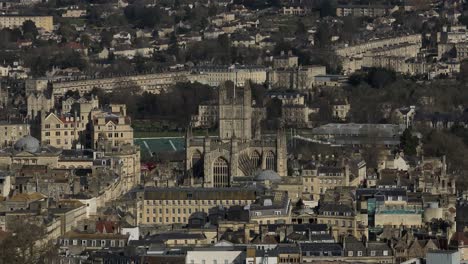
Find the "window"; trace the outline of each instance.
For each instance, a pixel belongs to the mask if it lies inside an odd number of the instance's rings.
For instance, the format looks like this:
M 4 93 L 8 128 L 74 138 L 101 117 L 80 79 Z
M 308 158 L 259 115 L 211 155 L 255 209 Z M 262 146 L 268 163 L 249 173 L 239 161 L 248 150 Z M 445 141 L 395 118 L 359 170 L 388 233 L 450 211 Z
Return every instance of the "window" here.
M 348 257 L 353 257 L 353 251 L 348 251 Z
M 111 247 L 115 247 L 115 240 L 111 240 L 110 243 L 111 241 Z
M 388 256 L 388 250 L 384 250 L 383 253 L 384 256 Z
M 60 136 L 60 131 L 58 131 L 54 134 L 57 136 Z
M 45 136 L 50 136 L 50 132 L 45 132 Z
M 357 254 L 357 256 L 362 256 L 362 251 L 358 251 Z
M 269 170 L 276 170 L 276 162 L 274 153 L 270 151 L 266 155 L 266 169 Z
M 60 124 L 56 124 L 56 128 L 60 128 Z
M 213 171 L 214 187 L 225 187 L 229 186 L 229 165 L 227 161 L 223 158 L 220 157 L 215 160 L 213 167 Z
M 373 249 L 370 253 L 371 256 L 376 256 L 376 251 L 374 250 Z

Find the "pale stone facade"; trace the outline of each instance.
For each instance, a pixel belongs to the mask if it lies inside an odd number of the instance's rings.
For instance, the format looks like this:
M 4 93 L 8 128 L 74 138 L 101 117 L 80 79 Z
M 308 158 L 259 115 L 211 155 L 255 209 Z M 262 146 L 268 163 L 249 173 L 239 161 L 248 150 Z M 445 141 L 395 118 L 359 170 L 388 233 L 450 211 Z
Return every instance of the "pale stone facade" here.
M 30 133 L 30 126 L 29 124 L 21 123 L 5 123 L 1 122 L 0 125 L 0 136 L 1 140 L 0 145 L 2 147 L 7 147 L 11 146 L 18 140 L 24 136 L 29 135 Z
M 59 114 L 51 113 L 41 119 L 41 140 L 42 144 L 46 145 L 50 145 L 54 147 L 66 149 L 71 149 L 75 147 L 79 138 L 81 134 L 85 129 L 85 127 L 80 127 L 81 122 L 79 117 L 68 114 Z
M 3 15 L 1 16 L 0 17 L 0 28 L 8 28 L 12 29 L 17 28 L 22 26 L 24 22 L 29 20 L 35 23 L 36 27 L 39 28 L 43 28 L 44 30 L 49 32 L 53 30 L 53 17 L 51 16 L 7 16 Z
M 201 78 L 204 78 L 206 84 L 217 87 L 227 81 L 233 82 L 240 86 L 242 86 L 250 81 L 260 84 L 267 82 L 267 68 L 262 67 L 258 66 L 247 66 L 233 65 L 228 67 L 226 66 L 202 67 L 198 69 L 199 73 L 205 75 Z
M 145 225 L 188 223 L 188 219 L 193 213 L 200 212 L 208 213 L 211 208 L 219 206 L 228 207 L 236 205 L 244 206 L 252 204 L 256 200 L 255 190 L 232 188 L 212 188 L 208 189 L 200 188 L 149 188 L 138 194 L 137 201 L 138 214 L 137 223 Z
M 92 139 L 93 147 L 96 147 L 99 139 L 105 139 L 109 141 L 114 147 L 126 144 L 133 145 L 133 127 L 132 129 L 130 119 L 126 113 L 126 105 L 112 104 L 109 107 L 108 111 L 96 110 L 91 111 L 91 117 Z
M 336 100 L 336 101 L 332 103 L 332 116 L 337 119 L 343 121 L 347 119 L 351 107 L 347 100 Z
M 27 118 L 31 120 L 38 118 L 41 113 L 46 113 L 50 111 L 54 108 L 54 100 L 42 92 L 37 92 L 27 95 Z
M 173 72 L 168 72 L 149 74 L 137 75 L 121 76 L 105 78 L 85 79 L 79 79 L 67 81 L 55 81 L 51 83 L 54 96 L 63 96 L 68 91 L 78 91 L 82 95 L 91 91 L 95 88 L 99 88 L 107 92 L 111 92 L 118 89 L 125 89 L 133 86 L 141 88 L 142 91 L 146 91 L 152 93 L 159 93 L 177 82 L 193 82 L 198 81 L 203 83 L 203 75 L 198 75 L 185 71 L 177 71 Z
M 62 114 L 54 113 L 44 114 L 41 118 L 41 137 L 40 137 L 42 144 L 49 145 L 59 148 L 67 149 L 71 149 L 79 146 L 83 146 L 90 137 L 87 127 L 91 120 L 91 112 L 98 109 L 98 100 L 96 97 L 86 98 L 83 97 L 79 98 L 70 97 L 62 101 Z
M 398 6 L 393 6 L 395 7 L 390 6 L 372 5 L 341 5 L 336 8 L 336 15 L 339 17 L 351 16 L 360 17 L 376 17 L 385 16 L 390 14 L 398 10 Z
M 344 47 L 336 49 L 336 54 L 342 58 L 344 72 L 348 74 L 352 73 L 360 69 L 370 63 L 364 58 L 367 56 L 373 57 L 390 56 L 402 57 L 409 58 L 416 57 L 422 44 L 422 39 L 421 35 L 409 35 L 403 36 L 369 41 L 361 44 Z
M 268 80 L 269 84 L 273 87 L 304 90 L 302 89 L 310 89 L 317 85 L 315 76 L 317 76 L 326 74 L 326 66 L 313 65 L 315 66 L 301 66 L 289 68 L 283 68 L 274 70 L 269 73 Z
M 257 169 L 267 169 L 276 171 L 281 176 L 287 176 L 286 140 L 284 131 L 279 133 L 276 138 L 261 137 L 258 124 L 252 124 L 252 108 L 251 89 L 248 84 L 243 87 L 236 87 L 231 83 L 225 83 L 220 87 L 219 98 L 219 136 L 215 139 L 207 137 L 203 139 L 192 137 L 189 129 L 186 139 L 186 169 L 190 178 L 190 185 L 201 185 L 205 187 L 229 187 L 234 176 L 251 176 Z

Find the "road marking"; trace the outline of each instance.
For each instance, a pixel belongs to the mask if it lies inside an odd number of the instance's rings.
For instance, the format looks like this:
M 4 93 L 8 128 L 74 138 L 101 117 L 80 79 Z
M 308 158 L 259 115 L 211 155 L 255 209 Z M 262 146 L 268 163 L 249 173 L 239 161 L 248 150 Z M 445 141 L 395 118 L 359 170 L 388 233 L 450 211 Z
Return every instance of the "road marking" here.
M 172 141 L 173 140 L 169 140 L 169 142 L 171 145 L 174 151 L 178 151 L 177 150 L 175 146 Z
M 148 150 L 151 157 L 153 157 L 153 154 L 146 141 L 143 141 L 143 143 Z

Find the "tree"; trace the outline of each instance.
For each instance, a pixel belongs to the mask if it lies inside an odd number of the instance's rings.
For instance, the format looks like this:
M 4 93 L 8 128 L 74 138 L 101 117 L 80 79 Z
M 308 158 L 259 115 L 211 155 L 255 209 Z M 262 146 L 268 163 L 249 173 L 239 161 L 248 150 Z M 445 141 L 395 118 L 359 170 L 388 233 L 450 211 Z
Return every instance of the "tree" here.
M 392 70 L 387 69 L 383 68 L 371 68 L 368 73 L 367 81 L 372 87 L 381 89 L 382 88 L 392 83 L 396 80 L 396 73 Z
M 29 20 L 27 20 L 23 22 L 22 29 L 24 37 L 24 38 L 32 40 L 36 39 L 38 32 L 36 25 L 33 21 Z
M 86 47 L 89 47 L 91 43 L 91 39 L 89 35 L 87 34 L 82 34 L 80 38 L 80 43 Z
M 62 42 L 65 42 L 74 41 L 76 38 L 77 33 L 75 28 L 71 25 L 67 24 L 61 24 L 58 30 L 58 32 L 62 37 Z
M 412 132 L 410 128 L 407 128 L 403 133 L 400 138 L 400 144 L 402 148 L 405 155 L 410 156 L 415 156 L 417 153 L 417 148 L 419 144 L 419 139 L 415 136 L 412 135 Z
M 0 263 L 22 264 L 25 263 L 37 263 L 45 257 L 53 249 L 46 239 L 46 231 L 42 223 L 36 221 L 38 220 L 34 217 L 21 216 L 23 217 L 15 217 L 15 219 L 8 219 L 7 223 L 9 235 L 4 240 L 0 241 Z
M 113 36 L 111 32 L 107 30 L 103 30 L 100 35 L 101 39 L 102 48 L 103 47 L 110 47 L 111 45 L 112 39 L 113 41 Z
M 332 36 L 331 31 L 331 27 L 325 22 L 321 22 L 318 27 L 315 35 L 316 45 L 322 48 L 329 48 L 331 45 L 331 38 Z
M 323 17 L 332 16 L 336 16 L 336 2 L 333 0 L 322 0 L 319 7 L 320 11 L 320 17 L 325 18 Z
M 169 54 L 173 55 L 176 59 L 176 61 L 179 57 L 179 48 L 177 38 L 175 32 L 173 32 L 170 37 L 168 51 L 167 49 L 168 54 Z
M 208 9 L 208 15 L 211 17 L 216 16 L 217 12 L 218 12 L 217 7 L 216 5 L 212 4 L 211 4 Z
M 298 20 L 296 26 L 295 36 L 298 38 L 305 39 L 307 34 L 307 30 L 305 25 L 302 20 Z

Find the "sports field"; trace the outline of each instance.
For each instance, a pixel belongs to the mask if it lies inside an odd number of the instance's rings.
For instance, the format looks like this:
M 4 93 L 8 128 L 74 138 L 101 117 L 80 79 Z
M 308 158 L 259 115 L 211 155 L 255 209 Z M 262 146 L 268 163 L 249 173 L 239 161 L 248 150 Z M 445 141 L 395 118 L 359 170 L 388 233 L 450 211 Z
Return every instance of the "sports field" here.
M 135 144 L 140 146 L 141 153 L 142 157 L 148 158 L 160 153 L 167 152 L 176 151 L 180 151 L 185 149 L 185 142 L 183 137 L 156 137 L 154 138 L 135 138 L 134 141 Z

